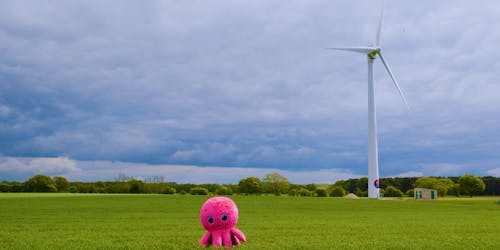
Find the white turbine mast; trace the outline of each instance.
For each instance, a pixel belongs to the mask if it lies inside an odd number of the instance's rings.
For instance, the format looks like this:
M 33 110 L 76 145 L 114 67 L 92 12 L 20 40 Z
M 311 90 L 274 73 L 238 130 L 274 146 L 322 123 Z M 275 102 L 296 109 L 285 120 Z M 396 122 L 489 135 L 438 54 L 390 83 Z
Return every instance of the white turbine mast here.
M 379 185 L 378 151 L 377 140 L 376 109 L 374 92 L 373 73 L 373 63 L 377 56 L 379 57 L 392 80 L 402 99 L 408 109 L 409 107 L 404 95 L 395 78 L 388 64 L 382 55 L 380 43 L 380 35 L 382 26 L 383 14 L 383 8 L 382 10 L 376 35 L 376 41 L 375 46 L 344 47 L 327 48 L 330 49 L 348 51 L 366 54 L 368 62 L 368 198 L 380 198 Z

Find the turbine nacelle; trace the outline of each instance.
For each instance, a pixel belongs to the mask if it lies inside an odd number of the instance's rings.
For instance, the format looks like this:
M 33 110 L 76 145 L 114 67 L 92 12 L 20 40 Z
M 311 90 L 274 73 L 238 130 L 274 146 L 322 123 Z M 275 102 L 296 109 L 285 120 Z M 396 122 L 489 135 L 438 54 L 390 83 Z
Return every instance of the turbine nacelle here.
M 374 50 L 368 53 L 367 55 L 369 59 L 373 60 L 375 59 L 377 54 L 380 54 L 380 48 L 375 50 Z

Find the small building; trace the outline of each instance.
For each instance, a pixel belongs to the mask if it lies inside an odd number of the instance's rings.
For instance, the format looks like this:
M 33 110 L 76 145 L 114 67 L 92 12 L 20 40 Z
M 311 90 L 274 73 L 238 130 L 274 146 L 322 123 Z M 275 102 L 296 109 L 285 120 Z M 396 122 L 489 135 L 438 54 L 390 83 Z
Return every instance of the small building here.
M 419 188 L 415 188 L 414 191 L 414 196 L 416 200 L 436 200 L 437 198 L 437 190 L 433 189 Z

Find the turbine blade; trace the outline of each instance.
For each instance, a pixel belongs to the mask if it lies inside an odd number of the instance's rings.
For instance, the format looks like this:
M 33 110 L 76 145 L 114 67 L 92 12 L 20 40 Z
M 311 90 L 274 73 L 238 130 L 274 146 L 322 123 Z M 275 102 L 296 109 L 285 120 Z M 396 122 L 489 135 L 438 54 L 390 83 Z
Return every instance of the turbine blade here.
M 376 37 L 376 46 L 379 47 L 380 47 L 380 38 L 382 26 L 383 20 L 383 18 L 384 10 L 382 5 L 381 15 L 380 16 L 377 32 Z
M 380 52 L 378 52 L 380 58 L 382 62 L 390 76 L 393 81 L 393 82 L 405 104 L 409 111 L 409 109 L 410 109 L 405 97 L 394 76 L 387 63 Z
M 372 51 L 378 49 L 374 47 L 365 47 L 359 46 L 361 47 L 344 47 L 326 48 L 329 49 L 337 50 L 348 51 L 362 53 L 366 54 L 372 52 Z

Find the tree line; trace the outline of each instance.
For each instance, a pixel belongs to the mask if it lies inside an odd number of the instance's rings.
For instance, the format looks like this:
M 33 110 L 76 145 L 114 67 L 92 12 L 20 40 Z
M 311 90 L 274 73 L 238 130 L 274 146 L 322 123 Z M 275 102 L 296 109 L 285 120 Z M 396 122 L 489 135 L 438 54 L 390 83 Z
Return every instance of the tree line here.
M 83 193 L 133 193 L 166 194 L 216 195 L 249 194 L 268 194 L 281 195 L 286 194 L 292 196 L 342 197 L 348 193 L 353 193 L 361 197 L 366 197 L 368 192 L 368 178 L 340 180 L 331 185 L 323 184 L 291 184 L 286 177 L 278 173 L 271 173 L 266 175 L 262 179 L 252 176 L 241 179 L 238 184 L 187 184 L 172 182 L 146 182 L 121 174 L 113 181 L 81 182 L 69 182 L 65 177 L 59 176 L 52 177 L 39 174 L 34 176 L 23 182 L 10 182 L 6 181 L 0 182 L 0 192 L 60 192 Z M 380 178 L 381 194 L 386 197 L 412 197 L 415 187 L 436 189 L 441 197 L 451 195 L 457 196 L 464 195 L 496 196 L 500 195 L 500 178 L 490 176 L 482 177 L 467 174 L 460 177 L 408 177 Z

